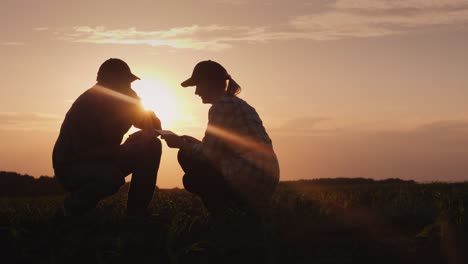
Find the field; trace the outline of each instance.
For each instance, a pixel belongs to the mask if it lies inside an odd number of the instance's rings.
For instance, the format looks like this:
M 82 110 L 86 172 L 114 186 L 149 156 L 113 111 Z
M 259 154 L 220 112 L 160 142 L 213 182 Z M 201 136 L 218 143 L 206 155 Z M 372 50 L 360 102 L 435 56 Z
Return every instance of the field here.
M 410 181 L 393 180 L 377 181 L 362 179 L 322 179 L 306 181 L 281 182 L 270 207 L 261 217 L 253 217 L 240 210 L 230 209 L 222 216 L 213 218 L 204 209 L 199 199 L 181 189 L 158 190 L 149 209 L 151 216 L 143 219 L 129 219 L 125 217 L 126 192 L 124 188 L 117 194 L 101 202 L 96 210 L 81 218 L 58 222 L 52 217 L 64 196 L 44 196 L 37 198 L 6 197 L 0 198 L 0 243 L 2 263 L 245 263 L 467 263 L 466 255 L 468 232 L 468 183 L 440 183 L 420 184 Z

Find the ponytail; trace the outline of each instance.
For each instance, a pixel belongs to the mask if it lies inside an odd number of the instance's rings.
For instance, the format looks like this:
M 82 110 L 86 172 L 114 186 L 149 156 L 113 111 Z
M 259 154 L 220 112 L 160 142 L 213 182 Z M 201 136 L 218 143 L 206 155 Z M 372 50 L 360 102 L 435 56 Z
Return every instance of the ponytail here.
M 241 92 L 241 88 L 240 86 L 237 82 L 233 80 L 231 76 L 229 76 L 228 79 L 228 86 L 226 91 L 227 95 L 231 96 L 235 96 L 239 94 Z

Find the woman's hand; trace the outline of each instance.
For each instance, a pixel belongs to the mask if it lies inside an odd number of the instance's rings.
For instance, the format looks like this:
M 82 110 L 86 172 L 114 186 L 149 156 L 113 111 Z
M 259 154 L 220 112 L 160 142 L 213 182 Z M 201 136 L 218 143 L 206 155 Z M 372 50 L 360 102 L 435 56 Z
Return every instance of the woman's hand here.
M 180 136 L 185 140 L 190 143 L 201 143 L 201 141 L 191 136 L 185 135 Z
M 180 149 L 185 147 L 189 144 L 183 137 L 173 134 L 169 134 L 167 135 L 162 135 L 161 138 L 165 140 L 169 148 L 178 148 Z
M 185 135 L 181 136 L 180 136 L 173 134 L 168 134 L 166 135 L 162 135 L 161 138 L 165 140 L 167 144 L 170 148 L 176 148 L 183 149 L 188 147 L 192 144 L 200 143 L 202 142 L 193 137 Z

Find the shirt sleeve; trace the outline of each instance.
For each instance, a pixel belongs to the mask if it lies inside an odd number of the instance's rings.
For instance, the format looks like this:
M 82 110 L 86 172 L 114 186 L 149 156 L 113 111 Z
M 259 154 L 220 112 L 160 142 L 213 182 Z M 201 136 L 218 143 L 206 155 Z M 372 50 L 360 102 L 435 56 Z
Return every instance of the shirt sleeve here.
M 136 127 L 141 128 L 142 124 L 141 123 L 144 119 L 148 112 L 149 111 L 145 110 L 142 104 L 141 99 L 133 90 L 130 90 L 128 95 L 129 97 L 129 101 L 125 103 L 127 104 L 125 106 L 128 120 Z

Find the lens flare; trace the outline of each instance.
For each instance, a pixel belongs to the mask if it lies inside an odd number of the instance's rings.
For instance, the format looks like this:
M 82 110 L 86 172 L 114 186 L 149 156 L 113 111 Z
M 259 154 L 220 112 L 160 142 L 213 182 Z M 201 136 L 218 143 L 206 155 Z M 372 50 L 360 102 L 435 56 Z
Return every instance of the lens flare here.
M 143 105 L 146 109 L 154 111 L 161 121 L 164 129 L 174 129 L 178 124 L 181 119 L 181 113 L 182 107 L 179 99 L 178 101 L 175 95 L 167 86 L 163 85 L 159 81 L 152 79 L 147 80 L 142 80 L 134 82 L 132 85 L 140 97 Z

